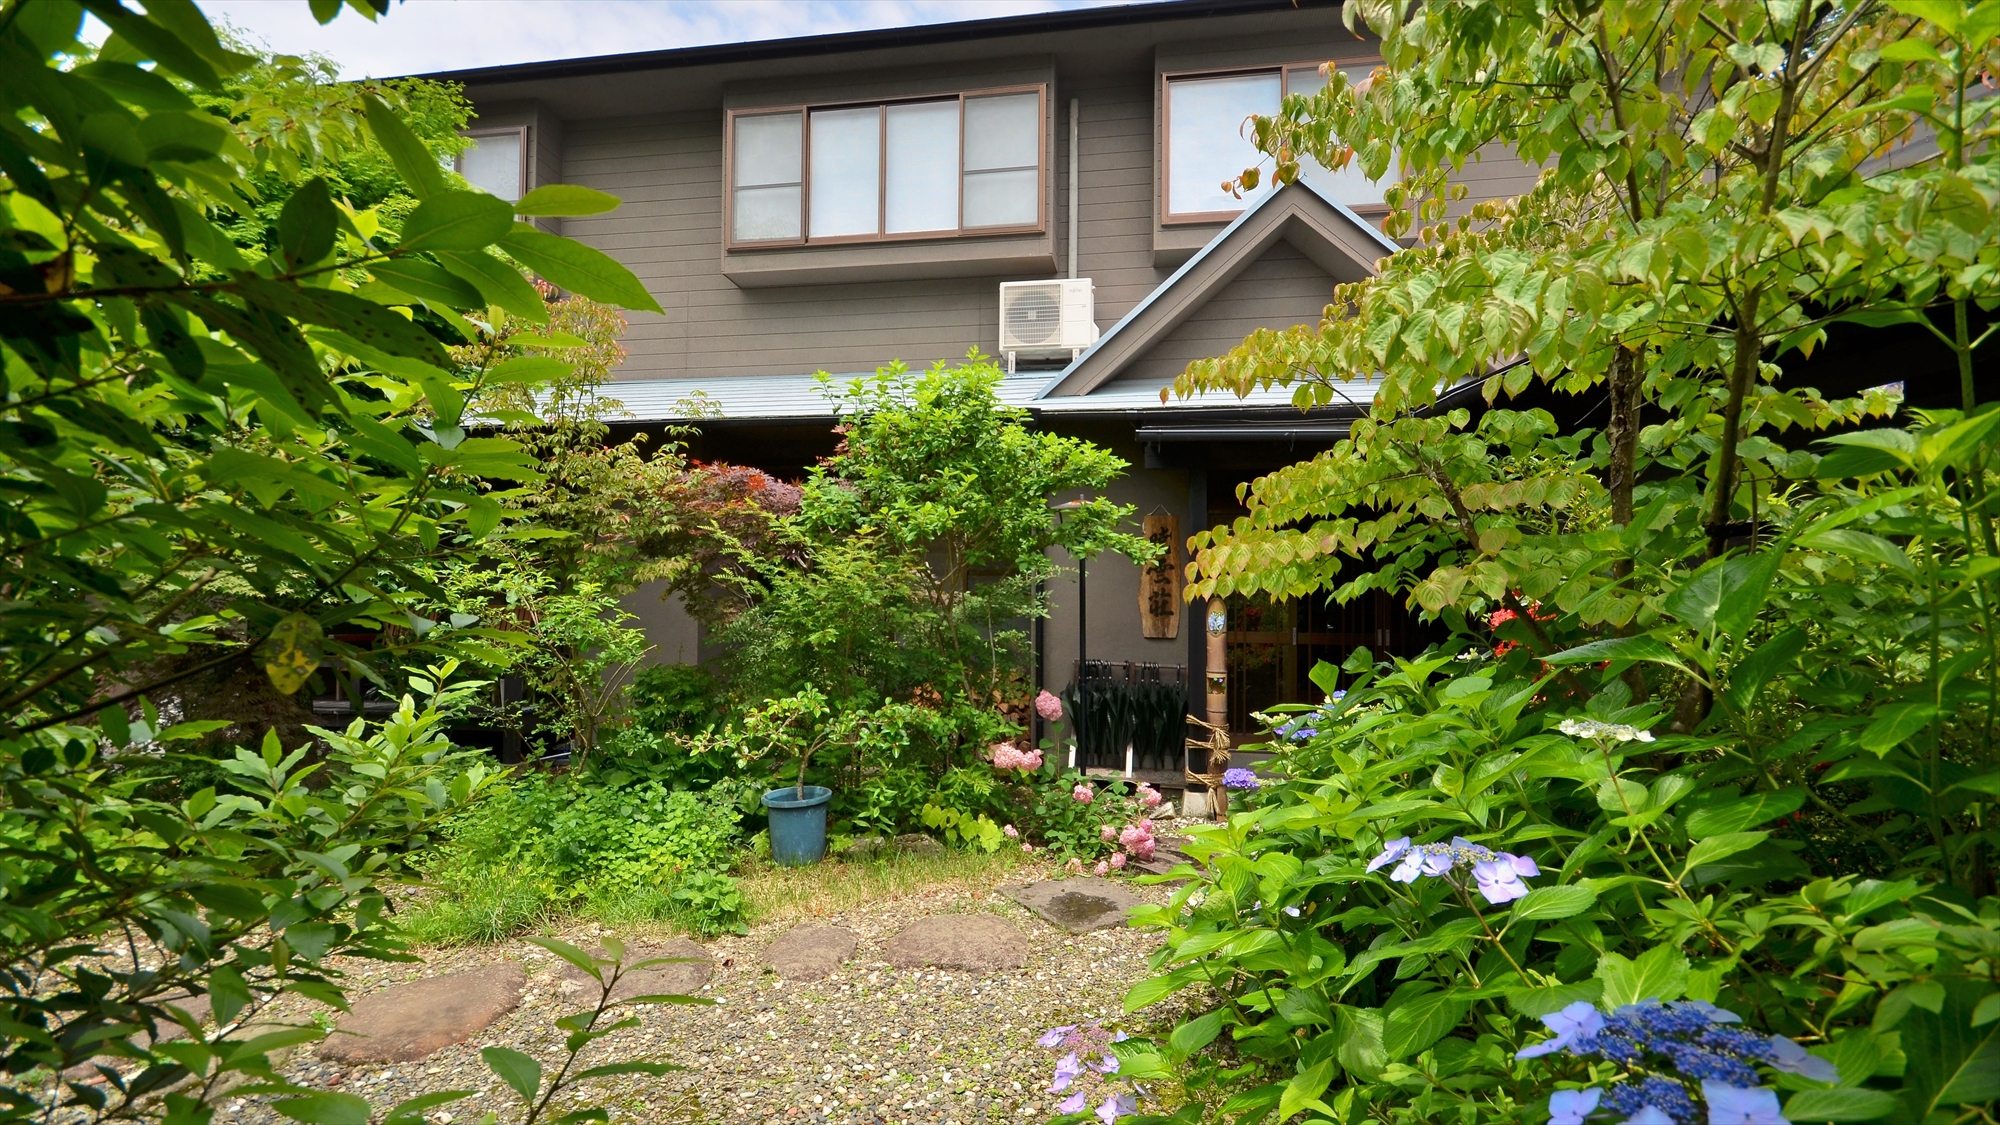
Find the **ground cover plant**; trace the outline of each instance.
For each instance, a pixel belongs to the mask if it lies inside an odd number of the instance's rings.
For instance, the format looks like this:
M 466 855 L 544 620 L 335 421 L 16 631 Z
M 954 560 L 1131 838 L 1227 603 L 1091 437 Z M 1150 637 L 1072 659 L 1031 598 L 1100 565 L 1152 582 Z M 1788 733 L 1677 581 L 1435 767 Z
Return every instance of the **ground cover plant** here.
M 1483 144 L 1503 142 L 1545 168 L 1534 193 L 1434 227 L 1372 280 L 1343 288 L 1322 325 L 1254 336 L 1228 356 L 1190 366 L 1186 388 L 1296 381 L 1301 402 L 1329 402 L 1347 379 L 1375 379 L 1372 409 L 1332 451 L 1248 486 L 1249 518 L 1202 536 L 1189 593 L 1348 596 L 1388 588 L 1452 629 L 1453 640 L 1420 658 L 1319 669 L 1328 704 L 1272 718 L 1274 768 L 1189 846 L 1196 878 L 1147 919 L 1168 941 L 1128 1008 L 1193 996 L 1193 1014 L 1155 1042 L 1119 1044 L 1122 1073 L 1167 1092 L 1139 1117 L 1409 1122 L 1991 1122 L 2000 1093 L 2000 898 L 1995 898 L 1996 692 L 1995 410 L 1975 360 L 1992 324 L 2000 182 L 1982 76 L 1993 74 L 2000 8 L 1954 4 L 1436 2 L 1348 6 L 1382 38 L 1384 66 L 1358 87 L 1339 76 L 1255 127 L 1282 180 L 1302 157 L 1402 171 L 1391 226 L 1445 219 L 1453 177 Z M 1807 361 L 1852 333 L 1901 326 L 1959 378 L 1823 395 Z M 1433 409 L 1441 392 L 1470 379 L 1487 405 Z M 1912 135 L 1935 136 L 1936 155 L 1897 147 Z
M 0 1120 L 209 1120 L 219 1091 L 273 1096 L 277 1110 L 303 1121 L 417 1120 L 458 1092 L 373 1110 L 358 1095 L 295 1088 L 271 1069 L 270 1052 L 323 1037 L 316 1023 L 236 1039 L 203 1029 L 168 1002 L 206 994 L 222 1027 L 252 1020 L 282 995 L 345 1004 L 336 957 L 404 958 L 385 895 L 443 823 L 491 791 L 497 778 L 441 733 L 479 683 L 460 676 L 450 653 L 468 639 L 507 643 L 475 618 L 425 616 L 439 591 L 429 574 L 511 524 L 510 489 L 537 473 L 514 439 L 471 433 L 464 405 L 501 381 L 533 385 L 567 371 L 560 359 L 533 370 L 457 360 L 447 348 L 487 340 L 511 319 L 546 324 L 544 299 L 521 271 L 625 308 L 658 308 L 634 277 L 606 256 L 515 220 L 608 210 L 614 198 L 553 184 L 512 203 L 464 187 L 404 117 L 457 143 L 450 115 L 464 103 L 447 87 L 326 85 L 310 68 L 254 59 L 223 44 L 192 4 L 11 0 L 0 12 L 0 540 L 8 608 L 0 622 Z M 251 748 L 210 754 L 212 784 L 185 784 L 165 800 L 128 764 L 174 757 L 185 743 L 264 715 L 188 718 L 182 689 L 204 676 L 261 676 L 283 698 L 325 674 L 384 687 L 399 706 L 383 720 L 312 732 L 309 745 L 267 729 Z M 655 1070 L 664 1063 L 616 1063 L 544 1076 L 503 1052 L 487 1061 L 526 1100 L 506 1120 L 542 1121 L 554 1092 L 588 1076 Z M 602 1005 L 566 1019 L 572 1059 L 602 1035 Z M 86 8 L 110 32 L 99 46 L 80 42 Z

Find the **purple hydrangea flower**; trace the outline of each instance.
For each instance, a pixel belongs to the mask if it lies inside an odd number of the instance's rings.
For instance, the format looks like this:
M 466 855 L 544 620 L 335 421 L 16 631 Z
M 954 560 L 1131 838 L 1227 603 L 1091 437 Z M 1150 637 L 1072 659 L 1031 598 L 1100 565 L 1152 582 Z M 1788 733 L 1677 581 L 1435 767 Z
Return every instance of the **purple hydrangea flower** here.
M 1111 1125 L 1121 1116 L 1136 1114 L 1137 1110 L 1136 1098 L 1120 1094 L 1109 1099 L 1097 1108 L 1095 1115 L 1107 1125 Z
M 1076 1029 L 1076 1025 L 1065 1025 L 1052 1028 L 1042 1034 L 1036 1041 L 1038 1045 L 1044 1048 L 1054 1048 L 1061 1044 L 1064 1038 Z
M 1110 1075 L 1118 1073 L 1120 1065 L 1116 1056 L 1108 1053 L 1102 1056 L 1099 1062 L 1092 1064 L 1101 1074 Z
M 1260 782 L 1252 771 L 1247 768 L 1237 767 L 1225 770 L 1222 781 L 1225 788 L 1250 791 L 1256 791 L 1260 786 Z
M 1477 889 L 1488 902 L 1496 905 L 1512 901 L 1527 895 L 1529 889 L 1522 880 L 1522 874 L 1514 856 L 1503 854 L 1494 860 L 1475 862 L 1473 869 Z M 1526 866 L 1534 868 L 1533 860 L 1526 860 Z
M 1540 1018 L 1555 1035 L 1550 1039 L 1518 1051 L 1516 1058 L 1533 1058 L 1573 1048 L 1578 1042 L 1592 1040 L 1605 1025 L 1604 1016 L 1588 1001 L 1576 1001 L 1556 1012 Z
M 1775 1069 L 1794 1074 L 1816 1081 L 1832 1083 L 1839 1081 L 1838 1069 L 1828 1060 L 1808 1053 L 1805 1049 L 1786 1037 L 1774 1035 L 1769 1040 L 1770 1055 L 1767 1060 Z
M 1682 1000 L 1665 1005 L 1676 1012 L 1685 1011 L 1701 1015 L 1711 1023 L 1720 1024 L 1742 1023 L 1742 1017 L 1737 1014 L 1721 1008 L 1707 1001 L 1699 1000 Z
M 1682 1083 L 1658 1076 L 1649 1076 L 1636 1083 L 1628 1082 L 1612 1086 L 1606 1093 L 1605 1108 L 1628 1114 L 1627 1120 L 1646 1125 L 1694 1125 L 1696 1109 L 1688 1090 Z
M 1087 1095 L 1085 1091 L 1079 1090 L 1057 1105 L 1057 1112 L 1063 1114 L 1069 1114 L 1081 1112 L 1085 1108 L 1087 1101 Z
M 1559 1091 L 1551 1095 L 1549 1107 L 1551 1115 L 1546 1125 L 1584 1125 L 1585 1118 L 1597 1108 L 1602 1092 L 1599 1088 L 1589 1087 L 1581 1090 Z
M 1640 1107 L 1638 1111 L 1623 1119 L 1618 1125 L 1677 1125 L 1676 1119 L 1654 1105 L 1647 1104 Z
M 1765 1087 L 1746 1088 L 1705 1080 L 1702 1085 L 1703 1095 L 1709 1106 L 1709 1125 L 1791 1125 L 1782 1114 L 1776 1091 Z
M 1387 842 L 1383 851 L 1371 860 L 1365 869 L 1369 874 L 1381 868 L 1402 858 L 1411 849 L 1411 837 L 1405 836 Z
M 1066 1055 L 1057 1063 L 1054 1075 L 1054 1081 L 1049 1089 L 1049 1093 L 1059 1093 L 1068 1087 L 1074 1079 L 1082 1074 L 1084 1066 L 1076 1054 L 1073 1052 Z

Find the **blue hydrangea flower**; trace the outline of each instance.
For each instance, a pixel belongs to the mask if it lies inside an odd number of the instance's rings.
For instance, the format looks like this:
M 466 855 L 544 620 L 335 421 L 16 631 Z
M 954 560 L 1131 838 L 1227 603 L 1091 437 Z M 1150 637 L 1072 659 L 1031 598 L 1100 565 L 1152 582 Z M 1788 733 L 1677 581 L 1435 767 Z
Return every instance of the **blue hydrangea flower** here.
M 1706 1080 L 1702 1085 L 1703 1096 L 1709 1105 L 1709 1125 L 1791 1125 L 1782 1114 L 1776 1091 L 1768 1088 L 1743 1088 Z
M 1049 1093 L 1059 1093 L 1068 1087 L 1083 1071 L 1084 1065 L 1073 1051 L 1058 1061 L 1054 1074 L 1054 1078 Z
M 1652 1105 L 1644 1105 L 1636 1112 L 1620 1121 L 1617 1125 L 1676 1125 L 1675 1119 L 1664 1111 Z
M 1085 1108 L 1087 1101 L 1087 1093 L 1081 1089 L 1057 1104 L 1057 1113 L 1068 1114 L 1081 1112 Z
M 1056 1048 L 1068 1034 L 1076 1030 L 1076 1025 L 1063 1025 L 1046 1030 L 1037 1040 L 1037 1044 L 1044 1048 Z
M 1561 1010 L 1542 1017 L 1542 1021 L 1555 1035 L 1550 1039 L 1517 1051 L 1517 1059 L 1533 1058 L 1572 1048 L 1581 1040 L 1593 1039 L 1603 1028 L 1606 1021 L 1596 1007 L 1587 1001 L 1576 1001 Z
M 1121 1094 L 1110 1098 L 1097 1109 L 1095 1115 L 1107 1125 L 1111 1125 L 1121 1116 L 1136 1114 L 1137 1110 L 1136 1098 Z
M 1695 1125 L 1697 1110 L 1685 1086 L 1678 1082 L 1660 1076 L 1649 1076 L 1635 1083 L 1622 1083 L 1609 1088 L 1604 1099 L 1607 1108 L 1630 1115 L 1627 1120 L 1645 1125 L 1648 1121 L 1660 1125 Z M 1643 1116 L 1649 1109 L 1654 1116 Z
M 1766 1061 L 1776 1069 L 1817 1081 L 1832 1083 L 1839 1081 L 1838 1069 L 1829 1061 L 1811 1054 L 1789 1038 L 1774 1035 L 1767 1041 L 1771 1053 Z
M 1371 860 L 1365 868 L 1366 872 L 1372 873 L 1402 858 L 1411 848 L 1411 839 L 1408 835 L 1387 842 L 1383 851 Z
M 1251 769 L 1238 767 L 1229 769 L 1224 772 L 1222 781 L 1225 788 L 1249 791 L 1257 790 L 1261 784 Z
M 1602 1092 L 1599 1088 L 1590 1087 L 1581 1090 L 1559 1091 L 1551 1095 L 1549 1107 L 1551 1115 L 1546 1125 L 1584 1125 L 1585 1118 L 1597 1108 Z
M 1526 896 L 1529 889 L 1522 880 L 1524 876 L 1540 875 L 1539 869 L 1534 860 L 1501 852 L 1495 859 L 1476 862 L 1472 868 L 1477 889 L 1488 902 L 1497 905 Z

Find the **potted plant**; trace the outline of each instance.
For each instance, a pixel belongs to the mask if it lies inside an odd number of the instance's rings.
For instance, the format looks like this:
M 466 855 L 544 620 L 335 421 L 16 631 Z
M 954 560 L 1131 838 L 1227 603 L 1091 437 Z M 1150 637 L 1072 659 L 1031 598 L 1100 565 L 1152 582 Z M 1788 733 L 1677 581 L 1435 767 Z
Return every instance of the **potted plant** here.
M 761 801 L 768 813 L 772 859 L 780 865 L 807 865 L 822 859 L 826 851 L 827 807 L 833 792 L 828 787 L 804 784 L 812 755 L 852 733 L 856 720 L 851 716 L 832 713 L 823 694 L 809 684 L 796 694 L 769 703 L 746 716 L 744 733 L 754 755 L 796 759 L 796 782 L 764 793 Z

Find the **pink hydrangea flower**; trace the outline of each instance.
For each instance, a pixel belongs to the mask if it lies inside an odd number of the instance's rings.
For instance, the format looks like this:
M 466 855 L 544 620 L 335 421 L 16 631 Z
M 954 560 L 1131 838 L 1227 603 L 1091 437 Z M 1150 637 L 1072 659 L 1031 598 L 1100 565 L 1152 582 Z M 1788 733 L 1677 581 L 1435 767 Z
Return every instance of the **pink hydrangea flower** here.
M 1138 787 L 1137 794 L 1140 803 L 1148 809 L 1154 808 L 1161 804 L 1164 796 L 1158 791 L 1149 785 L 1143 783 Z
M 1035 711 L 1044 719 L 1051 722 L 1059 720 L 1063 717 L 1063 709 L 1060 699 L 1044 689 L 1039 693 L 1034 702 Z
M 1074 787 L 1071 795 L 1076 802 L 1088 805 L 1094 801 L 1095 793 L 1091 786 L 1085 783 L 1079 782 Z
M 1101 877 L 1106 876 L 1110 868 L 1109 863 L 1104 860 L 1099 860 L 1092 869 L 1094 875 Z
M 1032 844 L 1024 842 L 1021 846 L 1021 848 L 1024 854 L 1032 854 L 1035 850 Z
M 1153 822 L 1149 819 L 1142 819 L 1136 824 L 1129 826 L 1119 833 L 1118 839 L 1121 845 L 1136 858 L 1149 861 L 1154 855 L 1156 843 L 1153 833 Z
M 1109 843 L 1118 838 L 1118 831 L 1108 824 L 1100 826 L 1100 836 L 1103 841 Z
M 1113 869 L 1122 869 L 1126 864 L 1126 857 L 1124 853 L 1114 853 L 1108 860 L 1109 867 Z
M 1083 871 L 1083 864 L 1081 859 L 1073 856 L 1068 862 L 1066 866 L 1067 873 L 1074 876 L 1080 876 Z
M 1019 832 L 1015 826 L 1010 823 L 1002 827 L 1003 834 L 1010 840 L 1019 838 Z

